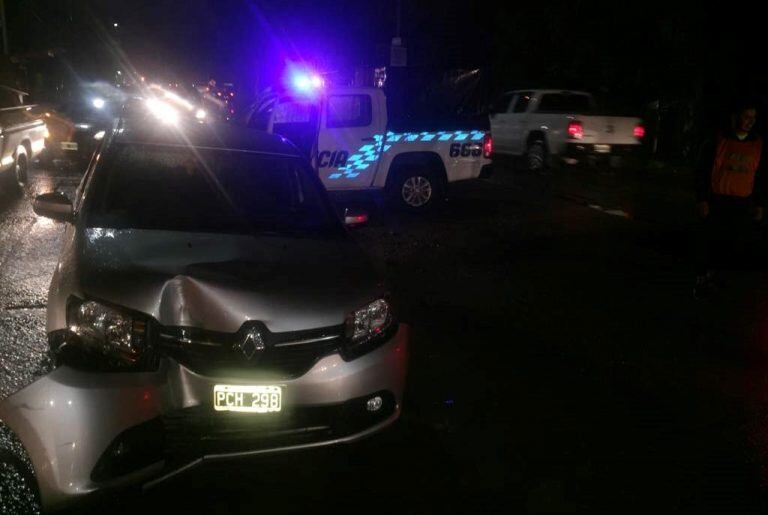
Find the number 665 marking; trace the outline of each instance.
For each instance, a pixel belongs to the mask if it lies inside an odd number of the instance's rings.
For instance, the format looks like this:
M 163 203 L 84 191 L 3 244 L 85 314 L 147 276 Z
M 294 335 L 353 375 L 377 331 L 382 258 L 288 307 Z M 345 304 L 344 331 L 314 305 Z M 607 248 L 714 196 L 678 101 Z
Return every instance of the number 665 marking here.
M 450 145 L 450 149 L 449 153 L 450 157 L 470 157 L 468 156 L 479 157 L 483 151 L 479 145 L 471 143 L 466 143 L 462 144 L 458 143 L 454 143 Z

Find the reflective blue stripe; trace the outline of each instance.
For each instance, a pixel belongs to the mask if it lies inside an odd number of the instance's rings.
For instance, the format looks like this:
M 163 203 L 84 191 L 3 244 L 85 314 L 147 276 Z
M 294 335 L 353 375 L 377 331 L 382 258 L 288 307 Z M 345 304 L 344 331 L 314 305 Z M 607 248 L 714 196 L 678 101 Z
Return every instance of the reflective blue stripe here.
M 486 132 L 473 130 L 474 131 L 446 131 L 411 133 L 396 133 L 389 131 L 385 134 L 373 134 L 374 144 L 365 144 L 348 157 L 346 165 L 339 168 L 337 173 L 328 174 L 328 179 L 339 179 L 343 177 L 351 179 L 359 176 L 361 171 L 368 169 L 372 163 L 377 162 L 382 154 L 388 152 L 395 142 L 430 142 L 436 139 L 441 142 L 454 140 L 459 141 L 482 141 Z

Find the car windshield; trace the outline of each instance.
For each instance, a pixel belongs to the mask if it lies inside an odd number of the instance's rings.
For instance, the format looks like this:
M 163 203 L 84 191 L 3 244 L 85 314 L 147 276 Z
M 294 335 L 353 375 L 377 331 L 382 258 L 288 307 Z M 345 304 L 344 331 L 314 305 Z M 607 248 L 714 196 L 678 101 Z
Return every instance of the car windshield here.
M 93 183 L 83 208 L 86 226 L 123 229 L 127 228 L 195 232 L 215 232 L 248 234 L 261 233 L 301 236 L 338 234 L 341 226 L 323 196 L 322 186 L 312 177 L 306 165 L 298 158 L 272 156 L 250 152 L 139 144 L 116 144 L 108 151 L 103 162 L 94 173 Z

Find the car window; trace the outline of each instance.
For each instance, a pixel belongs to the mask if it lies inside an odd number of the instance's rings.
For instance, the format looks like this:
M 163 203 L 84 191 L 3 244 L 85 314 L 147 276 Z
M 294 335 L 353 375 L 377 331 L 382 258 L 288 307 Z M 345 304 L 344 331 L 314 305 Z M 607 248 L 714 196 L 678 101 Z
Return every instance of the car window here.
M 315 108 L 312 104 L 301 102 L 283 102 L 278 104 L 274 107 L 273 118 L 273 124 L 280 124 L 305 123 L 310 123 L 314 117 Z
M 511 100 L 515 94 L 510 92 L 502 95 L 494 103 L 492 107 L 492 113 L 506 113 L 510 105 Z
M 323 195 L 322 187 L 304 162 L 297 158 L 267 156 L 244 151 L 204 150 L 179 147 L 127 144 L 118 144 L 110 148 L 94 172 L 93 183 L 84 204 L 84 218 L 87 227 L 144 229 L 197 232 L 309 234 L 336 232 L 340 226 Z
M 327 107 L 327 120 L 326 127 L 331 128 L 356 127 L 365 127 L 370 125 L 372 120 L 372 104 L 370 95 L 333 95 L 328 98 Z
M 591 111 L 591 99 L 588 95 L 576 94 L 559 94 L 544 94 L 539 104 L 537 112 L 554 113 L 585 113 Z
M 526 112 L 530 103 L 532 96 L 532 92 L 521 92 L 517 94 L 512 111 L 514 113 L 522 113 Z

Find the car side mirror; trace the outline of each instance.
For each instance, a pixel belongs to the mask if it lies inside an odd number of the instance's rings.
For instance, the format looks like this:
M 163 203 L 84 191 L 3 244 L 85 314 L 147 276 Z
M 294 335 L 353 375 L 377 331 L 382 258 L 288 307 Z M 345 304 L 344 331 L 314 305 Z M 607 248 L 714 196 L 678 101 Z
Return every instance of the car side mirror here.
M 363 225 L 367 223 L 369 219 L 369 216 L 367 212 L 357 209 L 350 209 L 345 209 L 344 222 L 345 226 L 350 227 L 355 227 Z
M 33 200 L 33 210 L 35 214 L 61 222 L 69 222 L 73 221 L 73 207 L 71 201 L 64 193 L 58 192 L 52 192 L 39 195 Z

